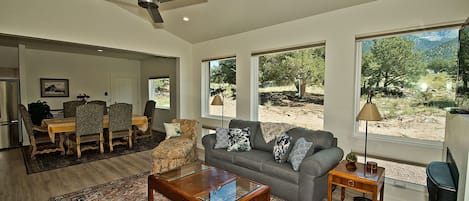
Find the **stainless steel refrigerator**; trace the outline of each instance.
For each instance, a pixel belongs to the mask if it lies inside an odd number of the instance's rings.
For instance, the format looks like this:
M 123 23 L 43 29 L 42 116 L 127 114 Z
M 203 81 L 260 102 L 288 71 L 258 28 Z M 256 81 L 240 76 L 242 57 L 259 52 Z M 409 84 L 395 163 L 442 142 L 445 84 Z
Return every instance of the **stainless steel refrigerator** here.
M 19 135 L 20 127 L 18 105 L 20 103 L 19 92 L 19 80 L 0 80 L 0 149 L 12 148 L 20 146 L 22 143 L 22 136 Z

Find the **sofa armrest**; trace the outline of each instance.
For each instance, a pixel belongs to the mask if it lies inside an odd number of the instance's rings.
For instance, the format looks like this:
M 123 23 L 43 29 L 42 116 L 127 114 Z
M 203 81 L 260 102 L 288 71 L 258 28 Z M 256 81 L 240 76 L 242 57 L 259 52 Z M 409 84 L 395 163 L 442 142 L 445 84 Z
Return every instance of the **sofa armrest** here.
M 344 153 L 342 149 L 337 147 L 333 147 L 331 148 L 322 150 L 308 157 L 303 160 L 300 166 L 300 174 L 307 174 L 313 176 L 321 176 L 327 174 L 327 172 L 331 170 L 342 160 Z
M 203 144 L 205 149 L 213 149 L 216 143 L 216 135 L 214 134 L 209 134 L 204 136 L 203 135 L 202 142 Z

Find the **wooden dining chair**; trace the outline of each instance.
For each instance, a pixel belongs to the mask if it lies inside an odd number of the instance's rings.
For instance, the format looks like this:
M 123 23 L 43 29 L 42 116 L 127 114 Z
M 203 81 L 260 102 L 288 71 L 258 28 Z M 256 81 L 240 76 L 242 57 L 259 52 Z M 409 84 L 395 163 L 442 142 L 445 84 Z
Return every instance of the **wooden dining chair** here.
M 103 106 L 104 108 L 103 114 L 106 115 L 108 114 L 107 107 L 106 109 L 107 105 L 106 101 L 98 100 L 93 100 L 86 103 L 89 104 L 97 104 Z
M 104 141 L 103 134 L 103 108 L 101 105 L 93 104 L 86 104 L 77 107 L 76 112 L 76 123 L 75 121 L 76 128 L 76 132 L 68 137 L 70 138 L 69 142 L 74 144 L 76 146 L 77 156 L 79 158 L 81 158 L 81 152 L 87 150 L 91 150 L 98 149 L 98 143 L 99 147 L 100 153 L 104 153 L 103 142 Z M 88 142 L 95 142 L 82 146 L 81 145 L 82 143 L 86 143 Z
M 18 106 L 25 128 L 30 140 L 31 158 L 34 159 L 37 154 L 51 153 L 59 151 L 64 153 L 64 148 L 59 145 L 64 142 L 62 135 L 57 135 L 59 139 L 54 141 L 57 143 L 52 143 L 48 134 L 47 128 L 43 128 L 33 124 L 29 113 L 24 105 L 20 104 Z
M 135 140 L 137 139 L 149 137 L 152 137 L 153 116 L 154 114 L 156 102 L 152 100 L 148 100 L 146 103 L 144 111 L 144 116 L 146 116 L 148 120 L 148 128 L 146 131 L 142 131 L 137 129 L 134 127 L 135 132 Z
M 132 105 L 125 103 L 117 103 L 110 106 L 109 115 L 109 122 L 108 135 L 110 151 L 111 153 L 113 150 L 113 146 L 121 144 L 128 144 L 129 148 L 132 148 Z M 121 139 L 123 138 L 127 139 L 126 142 L 118 141 L 114 142 L 113 139 Z
M 83 105 L 87 102 L 79 100 L 73 100 L 75 101 L 71 101 L 63 102 L 63 110 L 64 118 L 73 117 L 77 116 L 76 115 L 76 108 L 81 105 Z

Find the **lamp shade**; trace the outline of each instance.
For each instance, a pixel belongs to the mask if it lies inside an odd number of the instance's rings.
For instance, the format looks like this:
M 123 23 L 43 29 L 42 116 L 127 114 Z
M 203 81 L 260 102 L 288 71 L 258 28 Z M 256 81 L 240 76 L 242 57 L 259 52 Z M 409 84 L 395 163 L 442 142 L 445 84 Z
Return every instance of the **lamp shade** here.
M 220 95 L 216 95 L 213 99 L 211 103 L 211 105 L 223 105 L 223 101 Z
M 383 119 L 382 118 L 378 110 L 376 105 L 373 103 L 366 103 L 363 107 L 359 113 L 357 117 L 357 120 L 375 121 L 379 121 Z

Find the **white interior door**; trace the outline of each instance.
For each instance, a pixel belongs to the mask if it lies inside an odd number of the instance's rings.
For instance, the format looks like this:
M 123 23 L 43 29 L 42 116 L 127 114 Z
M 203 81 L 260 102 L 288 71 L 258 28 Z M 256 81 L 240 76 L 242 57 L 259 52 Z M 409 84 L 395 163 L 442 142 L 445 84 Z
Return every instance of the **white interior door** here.
M 111 97 L 112 103 L 110 104 L 117 103 L 127 103 L 132 104 L 133 108 L 133 113 L 138 113 L 138 114 L 142 113 L 140 108 L 139 93 L 140 89 L 139 91 L 138 79 L 133 77 L 129 77 L 113 76 L 111 79 Z

